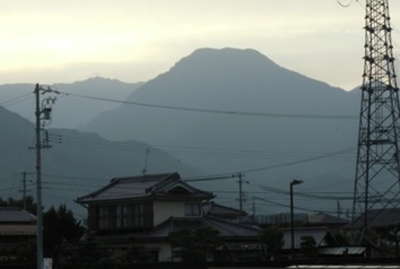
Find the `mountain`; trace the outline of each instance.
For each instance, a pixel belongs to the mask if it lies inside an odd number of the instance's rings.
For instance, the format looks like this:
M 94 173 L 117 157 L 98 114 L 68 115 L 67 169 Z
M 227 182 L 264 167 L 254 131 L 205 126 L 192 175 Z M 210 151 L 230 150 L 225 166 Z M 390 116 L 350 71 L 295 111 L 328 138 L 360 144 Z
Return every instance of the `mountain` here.
M 57 120 L 53 122 L 54 126 L 60 128 L 76 128 L 86 123 L 100 113 L 116 107 L 116 105 L 111 103 L 103 103 L 99 104 L 89 100 L 81 99 L 74 97 L 70 97 L 59 95 L 54 111 L 54 116 Z M 57 90 L 84 95 L 92 95 L 105 98 L 125 99 L 144 83 L 126 83 L 118 80 L 95 77 L 89 79 L 68 84 L 64 83 L 54 84 L 50 86 Z M 33 95 L 21 99 L 11 100 L 14 97 L 19 96 L 33 92 L 34 84 L 6 84 L 0 86 L 0 100 L 5 101 L 11 101 L 5 103 L 8 109 L 32 121 L 34 120 Z
M 114 177 L 140 175 L 145 166 L 146 150 L 149 146 L 143 143 L 133 141 L 119 142 L 112 142 L 104 139 L 93 133 L 86 133 L 64 129 L 49 129 L 49 135 L 52 148 L 43 150 L 43 164 L 44 200 L 47 205 L 63 203 L 74 206 L 73 200 L 81 195 L 94 191 Z M 21 171 L 35 172 L 35 152 L 27 148 L 34 144 L 34 127 L 32 123 L 16 114 L 0 107 L 0 120 L 2 124 L 1 133 L 0 148 L 3 153 L 0 163 L 1 178 L 0 189 L 0 197 L 5 198 L 21 194 L 17 191 L 22 188 Z M 182 175 L 190 175 L 195 172 L 191 168 L 162 150 L 150 147 L 147 168 L 148 173 L 179 171 Z M 35 179 L 33 174 L 28 177 L 31 194 L 35 194 L 33 180 Z
M 84 128 L 112 140 L 136 139 L 154 145 L 162 146 L 190 164 L 200 168 L 208 174 L 237 171 L 301 161 L 349 148 L 347 152 L 318 160 L 283 166 L 278 168 L 246 173 L 252 185 L 246 186 L 248 190 L 256 190 L 259 184 L 272 185 L 286 189 L 290 180 L 295 177 L 303 178 L 306 183 L 298 187 L 321 191 L 351 191 L 353 184 L 359 105 L 359 96 L 284 68 L 255 50 L 226 48 L 224 49 L 200 49 L 176 63 L 169 71 L 144 84 L 129 96 L 129 101 L 160 105 L 221 110 L 285 114 L 290 116 L 254 116 L 202 113 L 180 110 L 171 110 L 137 106 L 126 104 L 100 114 Z M 237 185 L 233 182 L 222 181 L 206 185 L 215 188 L 237 190 Z M 307 115 L 316 115 L 320 117 L 307 117 Z

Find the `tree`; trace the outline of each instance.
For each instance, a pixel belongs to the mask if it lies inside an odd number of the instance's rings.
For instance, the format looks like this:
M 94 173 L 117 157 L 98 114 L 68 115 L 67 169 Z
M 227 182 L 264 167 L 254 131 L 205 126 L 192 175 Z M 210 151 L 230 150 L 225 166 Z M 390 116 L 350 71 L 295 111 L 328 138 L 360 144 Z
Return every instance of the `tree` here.
M 24 203 L 23 199 L 17 199 L 9 198 L 6 200 L 2 200 L 4 199 L 0 198 L 0 207 L 14 207 L 22 209 L 24 207 Z M 36 215 L 36 209 L 37 211 L 36 204 L 32 196 L 28 196 L 25 198 L 26 210 L 32 214 Z
M 346 246 L 350 245 L 351 239 L 347 233 L 343 231 L 339 231 L 335 232 L 328 232 L 324 239 L 328 246 L 334 247 L 337 246 Z
M 315 239 L 311 236 L 304 236 L 302 237 L 301 238 L 301 248 L 306 256 L 314 256 L 316 253 L 316 243 Z
M 67 209 L 65 205 L 62 205 L 57 208 L 51 207 L 48 211 L 44 213 L 43 224 L 44 222 L 44 251 L 45 255 L 49 257 L 53 257 L 53 259 L 57 260 L 59 255 L 62 251 L 64 245 L 73 244 L 71 245 L 77 244 L 79 240 L 85 232 L 85 228 L 82 226 L 81 222 L 76 219 L 75 218 L 72 211 Z
M 276 257 L 280 252 L 284 244 L 283 233 L 278 227 L 273 226 L 269 226 L 265 228 L 264 228 L 260 234 L 260 239 L 261 243 L 265 245 L 268 257 L 269 258 L 276 258 Z
M 209 257 L 217 248 L 223 244 L 222 240 L 219 237 L 219 232 L 209 227 L 203 227 L 195 229 L 187 229 L 170 233 L 169 240 L 173 247 L 180 249 L 182 258 L 185 263 L 196 264 L 203 263 L 207 262 L 207 257 Z

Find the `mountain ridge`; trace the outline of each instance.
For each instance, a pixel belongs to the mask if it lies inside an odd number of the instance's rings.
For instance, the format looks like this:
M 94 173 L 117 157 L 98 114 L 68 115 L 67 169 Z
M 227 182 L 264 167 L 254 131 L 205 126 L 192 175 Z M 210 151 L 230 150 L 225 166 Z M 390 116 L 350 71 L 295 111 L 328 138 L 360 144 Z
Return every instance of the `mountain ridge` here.
M 106 103 L 99 104 L 89 100 L 78 99 L 73 97 L 59 95 L 54 111 L 54 114 L 57 119 L 54 123 L 55 126 L 61 128 L 77 128 L 89 121 L 98 114 L 102 112 L 113 108 L 117 106 L 116 104 Z M 50 85 L 53 89 L 67 92 L 98 96 L 96 97 L 108 98 L 112 97 L 118 99 L 124 99 L 143 84 L 143 82 L 133 83 L 129 83 L 114 79 L 108 79 L 100 77 L 95 77 L 71 83 L 59 83 Z M 31 92 L 32 94 L 30 99 L 17 100 L 9 105 L 8 109 L 33 122 L 34 120 L 33 94 L 34 84 L 24 83 L 18 83 L 14 84 L 8 84 L 0 85 L 0 99 L 5 100 Z
M 148 173 L 171 172 L 178 171 L 183 175 L 191 176 L 195 170 L 166 152 L 147 144 L 135 141 L 127 141 L 120 143 L 106 140 L 96 134 L 66 129 L 48 129 L 51 148 L 42 151 L 43 161 L 43 195 L 46 206 L 65 203 L 74 208 L 78 208 L 73 201 L 80 195 L 91 190 L 94 190 L 106 183 L 112 178 L 118 176 L 129 176 L 141 174 L 145 165 L 146 151 L 150 149 L 149 161 L 146 165 Z M 35 131 L 34 126 L 31 122 L 14 113 L 0 106 L 0 120 L 4 126 L 0 130 L 1 137 L 0 148 L 5 153 L 0 164 L 1 173 L 0 196 L 6 198 L 16 195 L 21 185 L 21 171 L 35 172 L 35 151 L 27 149 L 34 145 Z M 33 195 L 34 181 L 33 176 L 28 179 L 30 183 L 29 188 Z
M 214 174 L 278 165 L 308 159 L 355 146 L 357 137 L 359 97 L 344 90 L 284 68 L 262 55 L 249 50 L 231 49 L 207 49 L 196 51 L 175 64 L 170 70 L 147 82 L 129 96 L 128 100 L 144 103 L 212 109 L 302 115 L 354 115 L 355 119 L 335 119 L 258 117 L 177 111 L 140 107 L 126 104 L 102 113 L 83 129 L 93 131 L 112 140 L 135 139 L 157 145 L 170 145 L 175 155 L 208 174 Z M 308 179 L 309 188 L 322 188 L 330 182 L 339 181 L 332 185 L 338 191 L 348 191 L 352 189 L 355 151 L 342 155 L 288 166 L 288 168 L 262 171 L 251 174 L 257 184 L 267 177 L 275 186 L 284 188 L 290 178 L 297 177 Z M 237 154 L 200 151 L 178 150 L 183 145 L 204 148 L 236 148 L 269 149 L 270 154 L 243 153 Z M 228 188 L 222 182 L 209 183 L 208 187 Z M 233 183 L 229 188 L 235 189 Z

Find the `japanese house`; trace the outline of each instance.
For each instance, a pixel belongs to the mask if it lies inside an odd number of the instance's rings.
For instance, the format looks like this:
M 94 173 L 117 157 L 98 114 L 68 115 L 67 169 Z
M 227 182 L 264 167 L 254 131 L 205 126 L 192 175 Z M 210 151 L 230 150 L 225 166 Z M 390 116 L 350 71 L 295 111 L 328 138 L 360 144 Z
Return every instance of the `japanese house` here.
M 209 207 L 205 211 L 202 205 L 207 204 L 214 198 L 214 194 L 209 192 L 197 189 L 183 181 L 178 173 L 147 175 L 133 177 L 115 178 L 106 186 L 97 191 L 76 199 L 78 203 L 86 207 L 88 211 L 88 239 L 99 242 L 110 249 L 126 249 L 133 243 L 144 248 L 154 257 L 154 261 L 178 261 L 174 250 L 168 239 L 170 233 L 185 229 L 192 229 L 206 226 L 218 231 L 219 236 L 226 242 L 226 248 L 235 248 L 236 252 L 242 248 L 247 249 L 251 246 L 258 249 L 258 229 L 235 223 L 207 214 Z

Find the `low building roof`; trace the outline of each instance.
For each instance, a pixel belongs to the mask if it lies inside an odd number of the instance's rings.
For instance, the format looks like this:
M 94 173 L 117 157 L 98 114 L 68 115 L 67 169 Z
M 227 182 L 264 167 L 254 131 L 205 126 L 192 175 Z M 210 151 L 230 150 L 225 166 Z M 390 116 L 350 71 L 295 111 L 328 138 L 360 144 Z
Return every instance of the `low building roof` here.
M 328 225 L 344 225 L 349 223 L 349 221 L 338 217 L 323 213 L 318 213 L 316 214 L 308 215 L 308 224 L 315 225 L 319 224 Z
M 155 238 L 164 238 L 169 237 L 170 233 L 184 230 L 193 229 L 204 227 L 209 227 L 219 232 L 220 236 L 228 238 L 245 239 L 254 238 L 252 239 L 257 239 L 260 231 L 260 229 L 258 228 L 236 223 L 231 222 L 227 221 L 217 218 L 209 216 L 203 217 L 181 217 L 183 218 L 172 217 L 167 220 L 156 227 L 148 236 Z
M 225 217 L 229 218 L 234 217 L 241 217 L 249 215 L 245 211 L 225 206 L 218 204 L 214 202 L 208 202 L 203 205 L 203 209 L 205 214 L 208 215 L 220 217 Z
M 363 255 L 366 251 L 367 247 L 357 246 L 342 246 L 340 247 L 328 247 L 320 248 L 318 252 L 322 255 L 333 256 L 358 256 Z
M 214 197 L 212 193 L 203 191 L 193 187 L 181 180 L 179 173 L 166 173 L 162 174 L 144 175 L 131 177 L 113 178 L 108 185 L 96 191 L 84 196 L 78 198 L 77 202 L 82 204 L 100 201 L 120 200 L 129 199 L 140 199 L 152 197 L 165 198 L 172 198 L 174 193 L 185 193 L 189 194 L 193 197 L 197 197 L 200 199 L 210 199 Z
M 30 213 L 25 210 L 13 207 L 0 207 L 0 224 L 9 223 L 32 223 L 36 222 L 36 217 Z

